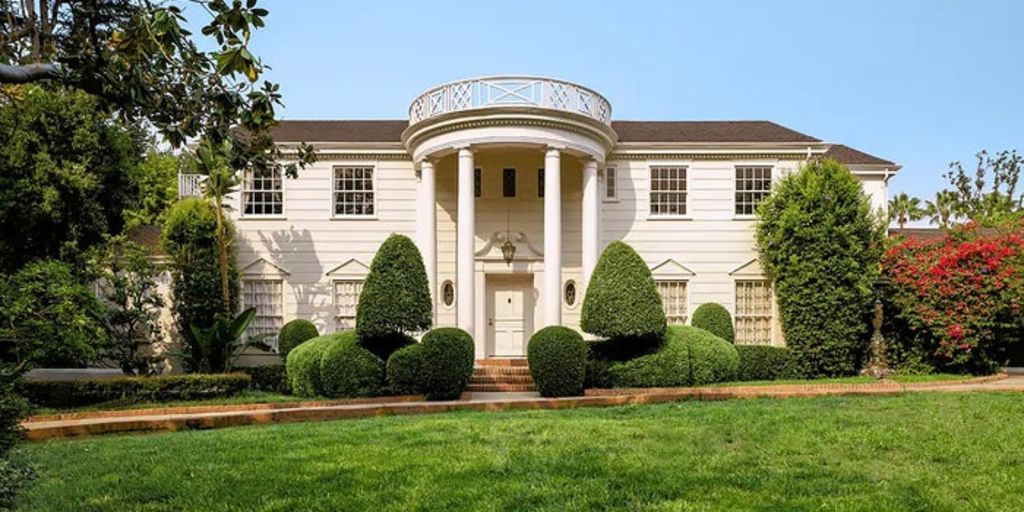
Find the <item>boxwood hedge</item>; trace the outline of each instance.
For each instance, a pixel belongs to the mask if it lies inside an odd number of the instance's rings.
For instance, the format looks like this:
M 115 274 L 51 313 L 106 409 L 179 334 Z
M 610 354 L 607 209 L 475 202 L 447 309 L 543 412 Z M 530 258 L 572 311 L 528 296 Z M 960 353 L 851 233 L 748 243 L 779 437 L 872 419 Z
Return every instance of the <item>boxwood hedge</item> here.
M 19 392 L 33 404 L 44 407 L 65 408 L 110 402 L 122 404 L 179 400 L 195 400 L 233 396 L 249 388 L 252 379 L 246 373 L 228 373 L 224 374 L 203 374 L 169 375 L 150 377 L 125 377 L 101 380 L 53 381 L 25 381 L 20 384 Z
M 286 369 L 292 393 L 298 396 L 311 397 L 322 395 L 322 387 L 320 381 L 320 363 L 323 352 L 331 342 L 344 333 L 335 333 L 314 338 L 306 341 L 296 347 L 288 354 L 286 362 Z
M 313 323 L 305 319 L 298 318 L 290 321 L 283 326 L 278 337 L 278 346 L 279 354 L 283 357 L 287 357 L 288 353 L 300 344 L 308 340 L 319 336 L 319 332 Z
M 738 362 L 736 351 L 732 345 L 704 330 L 688 326 L 671 326 L 667 330 L 660 346 L 654 352 L 624 361 L 607 361 L 608 381 L 615 387 L 672 387 L 701 385 L 730 380 L 735 378 Z M 599 367 L 598 363 L 592 363 L 588 367 Z
M 799 377 L 794 367 L 792 355 L 789 348 L 759 345 L 735 345 L 739 358 L 739 363 L 737 380 L 744 381 L 770 380 L 794 378 Z
M 587 346 L 578 332 L 564 326 L 549 326 L 538 331 L 530 338 L 527 349 L 528 363 L 533 380 L 540 394 L 545 397 L 573 396 L 582 395 L 586 370 Z
M 327 345 L 322 354 L 319 367 L 322 392 L 324 396 L 335 398 L 347 397 L 370 397 L 382 395 L 385 382 L 385 363 L 361 344 L 355 331 L 345 331 L 336 335 Z
M 446 400 L 457 399 L 466 388 L 473 371 L 475 350 L 472 336 L 460 328 L 436 328 L 425 334 L 422 341 L 421 391 L 426 394 L 428 400 Z
M 390 394 L 399 395 L 421 394 L 423 388 L 422 383 L 423 377 L 422 373 L 424 349 L 422 344 L 416 343 L 402 348 L 392 353 L 386 364 L 386 380 Z
M 703 329 L 731 343 L 735 343 L 735 338 L 733 322 L 730 314 L 726 308 L 717 303 L 709 302 L 700 305 L 693 313 L 691 321 L 691 326 Z

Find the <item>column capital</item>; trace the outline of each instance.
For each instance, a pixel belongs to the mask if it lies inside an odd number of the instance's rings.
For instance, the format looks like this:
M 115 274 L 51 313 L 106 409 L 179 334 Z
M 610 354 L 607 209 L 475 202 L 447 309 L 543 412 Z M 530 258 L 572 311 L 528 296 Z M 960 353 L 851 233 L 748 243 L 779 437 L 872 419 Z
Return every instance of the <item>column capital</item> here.
M 462 156 L 464 152 L 471 154 L 475 153 L 475 149 L 469 144 L 460 144 L 452 147 L 457 151 L 460 156 Z
M 562 152 L 568 148 L 566 146 L 558 145 L 549 145 L 545 146 L 545 156 L 553 156 L 552 153 L 554 153 L 560 156 Z

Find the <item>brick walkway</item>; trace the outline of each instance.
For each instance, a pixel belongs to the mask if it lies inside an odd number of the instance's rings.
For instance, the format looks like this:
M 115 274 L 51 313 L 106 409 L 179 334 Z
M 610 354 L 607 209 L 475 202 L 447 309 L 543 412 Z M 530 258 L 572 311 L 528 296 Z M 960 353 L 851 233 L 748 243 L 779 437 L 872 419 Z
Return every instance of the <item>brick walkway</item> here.
M 856 384 L 823 384 L 679 388 L 588 390 L 587 396 L 551 399 L 542 398 L 532 393 L 468 393 L 459 401 L 435 402 L 422 401 L 417 397 L 394 397 L 385 399 L 206 406 L 116 411 L 104 411 L 31 417 L 23 423 L 26 439 L 34 441 L 55 438 L 133 432 L 207 429 L 258 424 L 349 419 L 402 414 L 424 414 L 463 410 L 490 411 L 541 409 L 557 409 L 654 403 L 693 400 L 719 400 L 770 397 L 778 398 L 841 395 L 889 395 L 910 392 L 954 392 L 1007 391 L 1024 392 L 1024 375 L 998 376 L 962 381 L 930 382 L 902 384 L 890 381 Z

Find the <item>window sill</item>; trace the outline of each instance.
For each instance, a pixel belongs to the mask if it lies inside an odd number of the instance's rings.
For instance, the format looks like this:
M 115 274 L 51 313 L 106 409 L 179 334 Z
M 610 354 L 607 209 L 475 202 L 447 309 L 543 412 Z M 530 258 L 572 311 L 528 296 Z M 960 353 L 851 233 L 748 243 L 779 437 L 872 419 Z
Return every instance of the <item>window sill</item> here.
M 602 199 L 603 204 L 604 203 L 619 203 L 621 199 L 617 198 L 607 198 L 607 197 Z
M 731 220 L 738 221 L 754 221 L 758 218 L 754 215 L 734 215 Z
M 689 215 L 648 215 L 646 220 L 651 221 L 692 221 L 695 219 Z
M 278 221 L 284 221 L 288 218 L 284 215 L 243 215 L 238 218 L 239 221 L 259 221 L 263 220 Z
M 332 221 L 376 221 L 380 218 L 376 215 L 363 216 L 355 215 L 350 216 L 333 216 L 329 219 Z

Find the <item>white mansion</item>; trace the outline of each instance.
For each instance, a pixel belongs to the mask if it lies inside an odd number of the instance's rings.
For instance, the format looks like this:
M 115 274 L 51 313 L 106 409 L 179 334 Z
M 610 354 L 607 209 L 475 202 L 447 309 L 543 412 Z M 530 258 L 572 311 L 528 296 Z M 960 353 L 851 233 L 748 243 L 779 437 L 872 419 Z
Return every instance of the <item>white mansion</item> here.
M 408 120 L 282 121 L 274 136 L 282 146 L 308 141 L 318 151 L 318 162 L 295 178 L 248 176 L 233 201 L 244 304 L 258 309 L 255 331 L 274 332 L 291 318 L 310 318 L 323 333 L 353 326 L 358 295 L 376 249 L 390 233 L 404 233 L 416 241 L 422 253 L 435 302 L 436 326 L 459 326 L 474 335 L 478 357 L 522 356 L 530 333 L 549 324 L 577 327 L 587 282 L 604 245 L 616 239 L 630 243 L 650 265 L 671 323 L 685 323 L 694 307 L 713 300 L 734 313 L 738 342 L 783 344 L 775 318 L 771 287 L 759 269 L 753 235 L 755 204 L 770 191 L 772 180 L 799 167 L 808 158 L 824 154 L 848 165 L 878 208 L 886 206 L 887 180 L 900 169 L 892 162 L 814 138 L 767 121 L 679 122 L 613 121 L 611 104 L 593 89 L 556 79 L 513 76 L 458 81 L 432 88 L 412 101 Z

